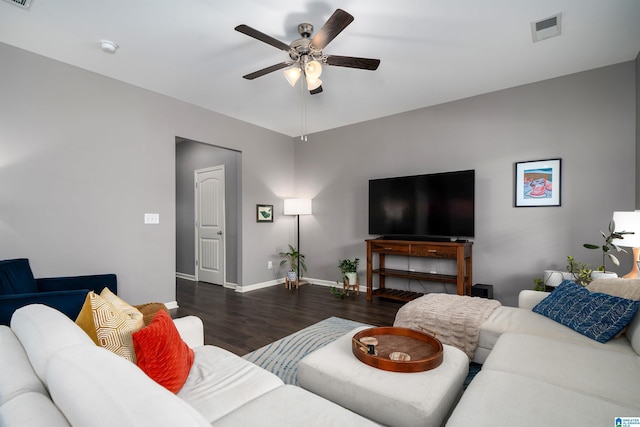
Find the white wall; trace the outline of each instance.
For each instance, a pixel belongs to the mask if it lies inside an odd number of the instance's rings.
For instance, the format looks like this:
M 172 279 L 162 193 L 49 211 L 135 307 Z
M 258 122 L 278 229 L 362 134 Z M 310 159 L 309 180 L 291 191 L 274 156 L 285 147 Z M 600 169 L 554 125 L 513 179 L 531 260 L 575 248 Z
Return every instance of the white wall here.
M 629 62 L 608 67 L 484 95 L 312 135 L 307 143 L 295 142 L 296 191 L 314 199 L 314 216 L 301 218 L 301 249 L 306 256 L 309 277 L 338 280 L 337 260 L 347 257 L 362 259 L 360 280 L 364 280 L 365 240 L 368 236 L 368 179 L 468 169 L 476 169 L 476 235 L 473 250 L 473 283 L 494 284 L 494 296 L 507 304 L 515 304 L 518 290 L 533 287 L 533 279 L 549 268 L 564 268 L 567 254 L 595 266 L 599 265 L 600 253 L 582 248 L 583 243 L 599 243 L 599 230 L 606 228 L 614 210 L 633 210 L 636 187 L 635 134 L 635 63 Z M 562 157 L 562 207 L 513 208 L 513 162 Z M 449 266 L 439 262 L 433 268 L 446 273 Z M 414 282 L 410 290 L 422 290 L 422 286 Z M 624 273 L 630 269 L 629 262 L 619 269 Z
M 0 43 L 0 213 L 0 258 L 29 257 L 36 277 L 114 272 L 118 275 L 120 296 L 132 303 L 175 300 L 175 136 L 242 151 L 242 285 L 273 280 L 273 272 L 266 269 L 266 262 L 290 242 L 292 222 L 289 217 L 268 225 L 255 223 L 255 203 L 273 203 L 282 213 L 281 199 L 293 192 L 291 168 L 277 167 L 293 160 L 292 140 L 288 137 L 257 127 Z M 144 212 L 160 213 L 160 226 L 143 225 Z

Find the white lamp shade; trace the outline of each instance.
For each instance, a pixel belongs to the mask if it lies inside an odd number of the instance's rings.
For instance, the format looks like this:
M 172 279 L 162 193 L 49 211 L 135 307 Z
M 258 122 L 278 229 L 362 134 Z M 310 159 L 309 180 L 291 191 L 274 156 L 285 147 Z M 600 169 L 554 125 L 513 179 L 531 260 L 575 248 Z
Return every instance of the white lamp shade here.
M 296 82 L 297 82 L 301 75 L 301 71 L 299 67 L 295 66 L 296 67 L 289 68 L 283 71 L 284 76 L 292 87 L 295 86 Z
M 313 61 L 308 62 L 305 67 L 305 73 L 308 79 L 315 80 L 317 80 L 320 76 L 322 72 L 322 68 L 321 64 L 317 60 L 313 60 Z
M 636 234 L 627 234 L 623 235 L 623 240 L 615 239 L 614 243 L 619 246 L 637 248 L 635 247 L 640 247 L 640 211 L 629 211 L 625 212 L 619 211 L 615 211 L 613 217 L 615 224 L 615 231 L 619 232 L 624 231 L 633 232 Z
M 307 82 L 308 90 L 311 91 L 315 90 L 316 89 L 322 85 L 322 81 L 319 79 L 311 80 L 308 76 L 307 78 Z
M 304 199 L 297 198 L 293 199 L 284 199 L 284 215 L 299 215 L 312 214 L 312 199 Z

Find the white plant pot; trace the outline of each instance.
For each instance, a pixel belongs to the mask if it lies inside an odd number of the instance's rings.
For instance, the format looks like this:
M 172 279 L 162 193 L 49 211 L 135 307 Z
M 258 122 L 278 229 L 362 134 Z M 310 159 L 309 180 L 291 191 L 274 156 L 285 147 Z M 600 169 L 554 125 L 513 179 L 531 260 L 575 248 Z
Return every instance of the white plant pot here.
M 566 271 L 550 270 L 544 270 L 544 285 L 551 287 L 556 287 L 566 280 L 570 280 L 575 281 L 575 278 L 573 274 Z
M 601 279 L 607 279 L 616 278 L 618 277 L 617 273 L 609 271 L 592 271 L 591 276 L 592 280 Z
M 349 272 L 345 273 L 345 275 L 347 278 L 349 282 L 349 284 L 353 286 L 354 285 L 357 283 L 357 272 Z
M 294 271 L 292 270 L 287 272 L 287 277 L 290 281 L 295 282 L 297 278 L 297 273 Z

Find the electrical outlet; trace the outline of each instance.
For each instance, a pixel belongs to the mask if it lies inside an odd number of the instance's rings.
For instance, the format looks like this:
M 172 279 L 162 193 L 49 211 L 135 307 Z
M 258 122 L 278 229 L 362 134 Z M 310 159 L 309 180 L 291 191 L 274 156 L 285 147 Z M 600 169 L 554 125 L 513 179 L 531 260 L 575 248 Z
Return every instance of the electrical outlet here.
M 268 261 L 267 268 L 269 269 L 273 269 L 273 263 L 272 261 Z

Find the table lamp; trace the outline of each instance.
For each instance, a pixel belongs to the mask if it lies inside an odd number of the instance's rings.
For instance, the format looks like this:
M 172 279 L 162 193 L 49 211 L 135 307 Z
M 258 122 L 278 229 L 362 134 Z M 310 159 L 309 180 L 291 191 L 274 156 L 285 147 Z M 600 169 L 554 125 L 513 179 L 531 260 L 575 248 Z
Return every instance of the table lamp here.
M 613 219 L 616 231 L 623 231 L 632 232 L 635 234 L 625 234 L 623 239 L 615 239 L 615 245 L 633 248 L 633 263 L 632 270 L 623 277 L 626 278 L 639 278 L 639 268 L 638 268 L 640 252 L 640 210 L 634 211 L 625 211 L 627 212 L 618 211 L 614 212 Z

